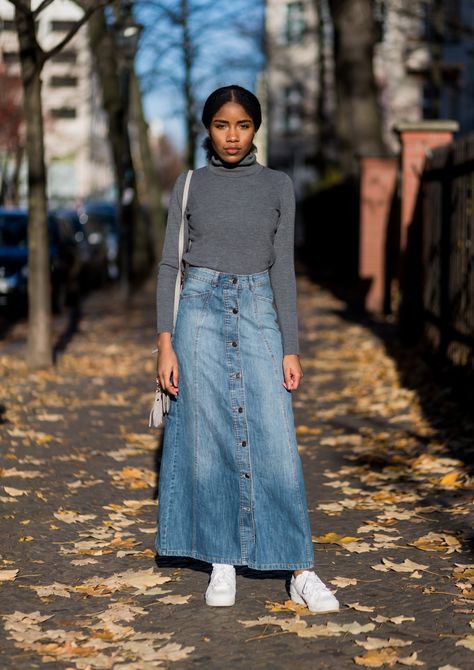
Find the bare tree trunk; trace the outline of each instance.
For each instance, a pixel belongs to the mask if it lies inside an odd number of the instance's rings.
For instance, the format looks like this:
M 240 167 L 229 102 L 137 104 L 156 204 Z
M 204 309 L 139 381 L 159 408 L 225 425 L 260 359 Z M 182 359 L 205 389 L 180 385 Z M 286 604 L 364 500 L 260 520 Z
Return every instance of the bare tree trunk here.
M 46 368 L 52 364 L 51 299 L 50 262 L 46 186 L 46 172 L 44 160 L 44 143 L 42 117 L 41 83 L 41 67 L 38 56 L 38 49 L 34 35 L 33 16 L 15 8 L 15 16 L 21 55 L 21 67 L 24 92 L 24 109 L 26 121 L 26 149 L 28 165 L 28 295 L 29 317 L 27 360 L 30 369 Z M 25 0 L 23 4 L 30 11 L 31 0 Z
M 162 203 L 162 190 L 157 171 L 150 147 L 148 125 L 144 114 L 139 81 L 135 73 L 132 73 L 131 82 L 132 113 L 137 130 L 139 150 L 143 168 L 145 185 L 149 208 L 152 230 L 155 260 L 160 259 L 164 240 L 165 230 L 165 224 L 164 209 Z
M 193 59 L 192 48 L 192 44 L 189 27 L 190 17 L 189 0 L 181 0 L 181 11 L 183 26 L 182 40 L 184 71 L 184 84 L 183 88 L 185 103 L 186 135 L 186 162 L 189 169 L 194 169 L 197 144 L 197 136 L 195 112 L 195 104 L 192 81 L 192 65 Z
M 119 199 L 118 205 L 121 211 L 120 249 L 121 282 L 123 298 L 128 299 L 130 291 L 130 277 L 132 273 L 132 263 L 135 267 L 133 274 L 141 273 L 134 258 L 134 232 L 138 219 L 138 199 L 128 130 L 125 126 L 126 111 L 124 105 L 122 91 L 124 84 L 120 77 L 114 38 L 106 22 L 103 10 L 99 10 L 90 18 L 88 25 L 91 50 L 95 57 L 95 64 L 101 87 L 104 109 L 107 115 L 109 139 L 112 153 L 115 177 Z M 124 199 L 125 186 L 133 190 L 132 200 Z M 126 165 L 131 166 L 131 171 L 126 169 Z
M 341 167 L 346 172 L 354 171 L 354 155 L 361 154 L 380 155 L 386 153 L 383 139 L 381 114 L 373 68 L 373 58 L 376 39 L 376 31 L 373 13 L 373 0 L 329 0 L 334 28 L 335 67 L 337 102 L 336 127 Z

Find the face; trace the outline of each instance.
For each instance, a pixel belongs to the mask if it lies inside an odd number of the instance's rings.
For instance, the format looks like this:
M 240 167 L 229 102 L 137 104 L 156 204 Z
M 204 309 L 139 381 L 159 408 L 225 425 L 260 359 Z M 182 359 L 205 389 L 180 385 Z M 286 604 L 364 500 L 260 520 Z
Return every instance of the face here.
M 230 163 L 237 163 L 250 151 L 255 134 L 255 126 L 251 117 L 240 104 L 233 102 L 226 102 L 218 111 L 213 118 L 208 132 L 211 139 L 214 150 L 221 160 Z

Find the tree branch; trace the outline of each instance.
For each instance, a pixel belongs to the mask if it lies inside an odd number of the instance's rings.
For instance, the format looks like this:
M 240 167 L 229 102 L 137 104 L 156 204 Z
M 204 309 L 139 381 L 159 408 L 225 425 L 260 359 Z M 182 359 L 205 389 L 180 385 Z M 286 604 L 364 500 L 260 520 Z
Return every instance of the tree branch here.
M 21 0 L 7 0 L 12 4 L 20 11 L 27 15 L 32 11 L 29 8 L 25 6 Z
M 51 4 L 55 0 L 43 0 L 40 4 L 32 13 L 33 18 L 36 19 L 36 18 L 47 6 Z
M 47 60 L 61 51 L 64 47 L 74 36 L 78 31 L 89 19 L 91 15 L 97 11 L 102 9 L 111 4 L 115 0 L 103 0 L 96 5 L 84 9 L 84 15 L 76 23 L 61 41 L 51 49 L 43 53 L 41 61 L 41 66 Z M 51 0 L 44 0 L 45 2 L 49 2 Z

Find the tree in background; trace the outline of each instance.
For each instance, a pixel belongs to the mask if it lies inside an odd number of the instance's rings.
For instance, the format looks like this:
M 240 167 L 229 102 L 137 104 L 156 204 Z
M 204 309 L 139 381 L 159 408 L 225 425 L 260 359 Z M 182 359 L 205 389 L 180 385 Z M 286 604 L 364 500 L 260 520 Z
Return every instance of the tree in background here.
M 35 22 L 42 11 L 55 0 L 42 0 L 33 11 L 31 0 L 8 0 L 15 8 L 15 22 L 19 42 L 24 111 L 26 126 L 26 155 L 28 166 L 28 302 L 29 306 L 27 356 L 27 363 L 31 369 L 49 367 L 53 361 L 51 311 L 50 255 L 49 250 L 48 219 L 48 211 L 46 189 L 46 173 L 44 157 L 44 132 L 41 93 L 41 75 L 45 62 L 63 49 L 78 31 L 96 11 L 109 4 L 111 0 L 90 0 L 85 5 L 84 14 L 55 46 L 46 52 L 36 39 Z
M 122 214 L 120 218 L 121 229 L 119 233 L 120 240 L 121 278 L 123 297 L 128 298 L 131 289 L 130 280 L 138 279 L 144 270 L 148 269 L 148 251 L 138 197 L 128 119 L 128 111 L 121 80 L 119 59 L 120 55 L 113 23 L 119 20 L 118 14 L 107 17 L 103 7 L 91 16 L 88 27 L 90 46 L 102 94 L 102 101 L 107 120 L 107 126 L 116 186 L 119 200 L 118 205 Z M 84 7 L 84 0 L 75 0 L 80 6 Z
M 0 70 L 0 89 L 2 93 L 0 100 L 0 156 L 1 160 L 0 171 L 0 205 L 11 204 L 18 205 L 18 190 L 19 174 L 24 146 L 22 135 L 24 120 L 21 97 L 22 89 L 22 83 L 20 77 L 9 75 L 4 68 Z
M 257 72 L 263 67 L 263 3 L 256 3 L 251 0 L 237 0 L 231 3 L 216 3 L 211 0 L 136 0 L 137 14 L 146 26 L 141 55 L 143 66 L 141 78 L 145 92 L 170 90 L 177 103 L 172 114 L 185 116 L 186 141 L 185 158 L 188 167 L 195 167 L 199 135 L 201 131 L 200 110 L 205 98 L 217 86 L 238 82 L 251 87 Z M 229 47 L 224 51 L 215 49 L 214 45 L 219 37 L 219 43 L 226 43 Z
M 386 150 L 382 133 L 382 119 L 373 67 L 374 48 L 377 41 L 377 33 L 374 15 L 373 0 L 329 0 L 334 33 L 334 57 L 337 106 L 336 115 L 336 137 L 340 166 L 345 173 L 354 172 L 354 156 L 365 154 L 383 155 Z

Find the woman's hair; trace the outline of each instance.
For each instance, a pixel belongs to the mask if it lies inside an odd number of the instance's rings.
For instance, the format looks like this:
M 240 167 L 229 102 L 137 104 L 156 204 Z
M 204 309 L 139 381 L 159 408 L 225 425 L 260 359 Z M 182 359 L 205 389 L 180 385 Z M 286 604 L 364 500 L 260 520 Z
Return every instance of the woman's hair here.
M 212 120 L 215 115 L 223 105 L 229 102 L 235 102 L 242 106 L 252 119 L 256 132 L 259 128 L 262 121 L 262 116 L 261 107 L 258 98 L 250 91 L 238 85 L 229 85 L 217 89 L 210 94 L 204 105 L 201 119 L 205 128 L 209 130 Z M 214 152 L 211 139 L 208 134 L 202 144 L 206 152 L 209 161 Z M 255 152 L 257 149 L 253 143 L 251 150 Z

